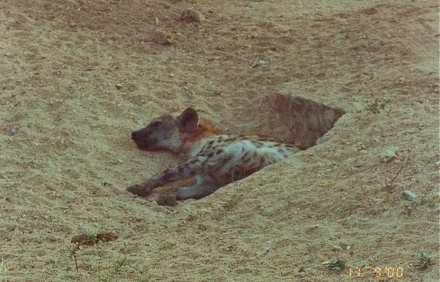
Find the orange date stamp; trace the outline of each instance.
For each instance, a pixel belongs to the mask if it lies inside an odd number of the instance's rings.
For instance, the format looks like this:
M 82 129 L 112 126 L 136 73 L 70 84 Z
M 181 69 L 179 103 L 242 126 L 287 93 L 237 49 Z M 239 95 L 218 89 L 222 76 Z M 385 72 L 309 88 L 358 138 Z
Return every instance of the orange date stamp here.
M 403 278 L 404 274 L 404 270 L 403 267 L 395 266 L 386 266 L 382 267 L 374 267 L 374 278 Z M 368 271 L 368 275 L 361 267 L 347 267 L 346 270 L 347 275 L 354 278 L 359 277 L 365 277 L 369 276 L 370 272 L 371 271 Z

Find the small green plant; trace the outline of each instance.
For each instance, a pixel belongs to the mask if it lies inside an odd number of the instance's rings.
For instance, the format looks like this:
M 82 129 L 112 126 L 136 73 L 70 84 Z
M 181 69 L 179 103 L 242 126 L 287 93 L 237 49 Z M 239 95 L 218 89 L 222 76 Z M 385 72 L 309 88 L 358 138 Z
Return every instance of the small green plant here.
M 344 261 L 335 259 L 335 260 L 328 265 L 328 268 L 331 270 L 335 270 L 340 271 L 344 269 L 345 267 L 345 263 Z
M 404 213 L 409 217 L 411 216 L 413 211 L 416 209 L 417 205 L 418 204 L 404 204 L 403 209 L 404 207 Z
M 433 264 L 432 261 L 432 257 L 428 256 L 423 250 L 419 250 L 417 255 L 414 256 L 416 260 L 416 262 L 412 265 L 421 270 L 425 270 L 426 269 L 431 265 Z
M 437 206 L 439 196 L 437 195 L 433 195 L 435 196 L 424 196 L 419 199 L 420 200 L 413 201 L 409 203 L 405 203 L 403 206 L 405 216 L 406 214 L 409 218 L 411 216 L 413 211 L 420 207 L 426 206 L 425 207 L 433 209 Z
M 408 156 L 405 162 L 402 166 L 397 172 L 391 180 L 385 179 L 385 188 L 388 193 L 391 193 L 394 189 L 395 187 L 394 182 L 400 174 L 405 167 L 407 166 L 410 156 Z
M 435 195 L 434 196 L 426 197 L 422 197 L 420 200 L 420 206 L 424 205 L 430 208 L 435 208 L 438 202 L 439 195 Z
M 125 265 L 127 260 L 126 257 L 124 257 L 120 260 L 116 261 L 116 263 L 113 269 L 110 267 L 111 270 L 100 275 L 99 277 L 99 281 L 105 282 L 116 281 L 115 276 L 118 276 L 118 274 L 123 266 Z
M 346 264 L 345 263 L 343 260 L 340 260 L 333 258 L 329 260 L 322 263 L 322 264 L 326 264 L 329 270 L 333 270 L 340 271 L 344 270 Z
M 107 242 L 112 241 L 118 239 L 118 235 L 111 233 L 93 233 L 89 235 L 87 234 L 83 234 L 76 236 L 75 236 L 71 239 L 71 243 L 75 244 L 73 249 L 69 252 L 69 257 L 71 257 L 74 259 L 76 271 L 78 271 L 78 267 L 76 253 L 79 249 L 80 251 L 80 246 L 86 245 L 91 246 L 92 246 L 99 242 L 99 241 L 103 242 Z
M 109 282 L 114 281 L 114 277 L 109 273 L 106 273 L 99 275 L 98 279 L 100 279 L 97 281 L 102 282 Z
M 242 200 L 243 196 L 243 194 L 241 194 L 235 195 L 228 199 L 225 199 L 221 197 L 216 194 L 213 195 L 215 195 L 222 201 L 218 204 L 220 205 L 220 209 L 228 209 L 228 210 L 233 208 Z
M 80 246 L 89 243 L 94 244 L 98 242 L 97 233 L 92 233 L 94 234 L 88 235 L 84 234 L 74 237 L 71 242 L 76 244 L 75 245 L 74 247 L 70 252 L 69 257 L 73 258 L 74 260 L 75 266 L 77 273 L 79 270 L 77 260 L 76 253 L 80 248 Z
M 389 104 L 391 100 L 390 99 L 382 98 L 377 98 L 373 89 L 370 89 L 370 95 L 372 100 L 369 100 L 363 101 L 367 104 L 364 109 L 360 109 L 354 112 L 360 113 L 365 111 L 370 112 L 374 114 L 378 114 L 382 111 L 386 112 L 387 116 L 390 116 L 391 110 L 392 110 L 390 105 Z M 359 90 L 357 90 L 361 93 L 365 93 L 367 91 L 367 87 L 365 84 L 361 84 Z
M 127 260 L 125 256 L 124 258 L 116 262 L 115 271 L 116 272 L 118 272 L 126 262 L 126 261 Z
M 186 221 L 193 221 L 195 220 L 197 216 L 197 212 L 191 209 L 187 208 L 182 211 L 187 214 Z
M 381 100 L 383 99 L 375 98 L 375 100 L 366 106 L 365 110 L 375 114 L 381 113 L 379 112 L 384 111 L 389 115 L 391 111 L 391 107 L 387 106 L 390 101 L 389 99 Z M 387 111 L 386 109 L 387 107 Z
M 0 276 L 6 274 L 7 268 L 7 267 L 2 257 L 0 265 Z
M 74 259 L 75 267 L 77 272 L 79 271 L 77 262 L 76 251 L 80 250 L 79 249 L 79 244 L 77 244 L 70 252 L 69 257 L 73 258 Z

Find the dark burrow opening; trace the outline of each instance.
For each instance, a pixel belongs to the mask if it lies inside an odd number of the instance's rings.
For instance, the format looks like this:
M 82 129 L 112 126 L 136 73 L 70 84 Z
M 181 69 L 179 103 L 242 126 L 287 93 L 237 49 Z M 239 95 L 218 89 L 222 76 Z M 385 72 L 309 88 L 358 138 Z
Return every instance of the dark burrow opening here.
M 335 108 L 301 97 L 282 94 L 276 94 L 272 99 L 272 105 L 280 117 L 283 123 L 289 128 L 290 132 L 287 141 L 291 142 L 305 149 L 309 148 L 318 144 L 320 138 L 330 130 L 331 130 L 338 119 L 345 114 L 344 110 L 339 108 Z

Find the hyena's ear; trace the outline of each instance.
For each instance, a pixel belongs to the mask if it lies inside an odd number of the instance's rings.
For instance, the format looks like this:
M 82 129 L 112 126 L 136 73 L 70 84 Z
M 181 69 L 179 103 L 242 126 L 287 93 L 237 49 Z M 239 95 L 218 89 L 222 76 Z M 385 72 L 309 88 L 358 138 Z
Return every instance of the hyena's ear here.
M 197 128 L 199 120 L 197 111 L 190 107 L 183 111 L 183 112 L 179 117 L 179 129 L 185 132 L 193 132 Z

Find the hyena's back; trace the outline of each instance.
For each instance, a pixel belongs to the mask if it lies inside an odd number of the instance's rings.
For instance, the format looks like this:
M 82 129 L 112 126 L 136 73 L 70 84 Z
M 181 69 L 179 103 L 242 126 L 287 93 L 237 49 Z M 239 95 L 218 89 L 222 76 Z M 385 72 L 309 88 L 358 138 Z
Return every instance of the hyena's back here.
M 278 162 L 300 150 L 300 149 L 291 144 L 283 143 L 274 139 L 267 138 L 256 136 L 217 135 L 210 138 L 206 144 L 201 150 L 199 155 L 207 157 L 204 166 L 206 169 L 205 173 L 209 175 L 219 182 L 222 186 L 231 182 L 236 181 L 248 176 L 264 167 Z

